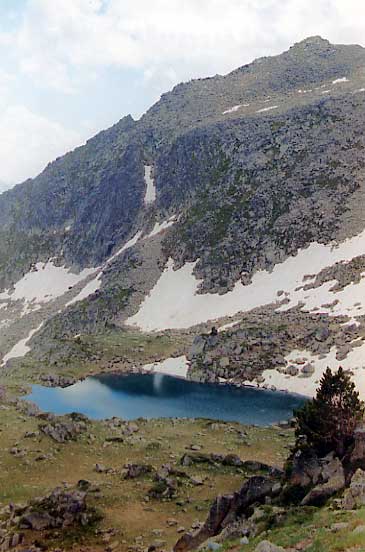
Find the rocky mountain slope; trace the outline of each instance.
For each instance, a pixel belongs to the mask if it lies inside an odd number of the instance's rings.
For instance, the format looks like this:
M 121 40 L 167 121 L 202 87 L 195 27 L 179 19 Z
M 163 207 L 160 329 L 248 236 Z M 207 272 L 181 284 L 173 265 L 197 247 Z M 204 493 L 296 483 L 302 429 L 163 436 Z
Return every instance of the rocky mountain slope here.
M 335 45 L 313 36 L 275 58 L 261 58 L 226 75 L 179 84 L 156 103 L 138 122 L 129 116 L 67 155 L 50 164 L 42 174 L 0 195 L 0 351 L 6 371 L 28 359 L 48 370 L 50 365 L 66 372 L 72 357 L 92 364 L 98 355 L 92 347 L 85 350 L 84 338 L 114 332 L 124 334 L 131 325 L 145 332 L 173 330 L 190 362 L 188 375 L 200 380 L 250 382 L 312 393 L 326 364 L 343 364 L 352 370 L 361 391 L 365 395 L 364 303 L 365 225 L 362 206 L 365 197 L 364 166 L 365 48 Z M 215 335 L 199 337 L 214 325 L 223 329 Z

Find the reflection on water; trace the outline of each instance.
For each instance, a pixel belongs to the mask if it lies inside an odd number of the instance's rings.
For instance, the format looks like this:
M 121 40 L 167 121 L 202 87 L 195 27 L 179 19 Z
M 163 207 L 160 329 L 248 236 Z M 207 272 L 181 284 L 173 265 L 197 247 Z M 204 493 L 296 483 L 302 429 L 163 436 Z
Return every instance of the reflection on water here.
M 246 388 L 239 388 L 209 384 L 200 384 L 159 374 L 143 375 L 103 375 L 96 377 L 91 377 L 68 388 L 50 388 L 34 385 L 31 394 L 25 399 L 34 401 L 43 410 L 61 414 L 74 411 L 81 412 L 94 419 L 100 419 L 116 416 L 126 419 L 168 417 L 187 417 L 194 418 L 201 417 L 264 425 L 291 417 L 294 409 L 303 404 L 304 399 L 297 395 Z

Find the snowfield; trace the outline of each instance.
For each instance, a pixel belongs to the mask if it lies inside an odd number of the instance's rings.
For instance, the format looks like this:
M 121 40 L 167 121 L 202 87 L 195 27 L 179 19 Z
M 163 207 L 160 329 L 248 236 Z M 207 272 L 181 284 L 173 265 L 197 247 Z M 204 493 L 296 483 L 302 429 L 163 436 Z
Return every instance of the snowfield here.
M 347 262 L 359 255 L 365 253 L 365 231 L 355 237 L 347 240 L 336 246 L 313 243 L 298 252 L 296 256 L 290 257 L 282 263 L 275 266 L 272 272 L 260 271 L 253 276 L 251 284 L 244 286 L 241 282 L 237 282 L 233 290 L 223 295 L 213 294 L 197 294 L 200 282 L 195 278 L 193 271 L 196 263 L 188 263 L 178 270 L 173 269 L 173 260 L 169 260 L 165 269 L 156 285 L 145 299 L 137 313 L 127 320 L 127 324 L 138 327 L 145 331 L 187 328 L 194 325 L 226 316 L 232 316 L 241 311 L 246 312 L 254 308 L 278 302 L 277 308 L 283 311 L 300 304 L 304 310 L 311 312 L 319 310 L 330 315 L 347 315 L 352 319 L 365 313 L 365 303 L 362 299 L 365 293 L 365 275 L 358 284 L 352 284 L 338 293 L 331 291 L 334 282 L 328 282 L 317 288 L 304 291 L 303 286 L 310 283 L 321 270 L 338 262 Z M 284 291 L 284 295 L 278 297 L 278 291 Z M 339 300 L 336 305 L 329 307 L 335 300 Z M 308 273 L 313 277 L 308 279 Z
M 76 296 L 70 301 L 66 305 L 66 307 L 71 305 L 88 297 L 100 289 L 102 281 L 103 270 L 109 265 L 120 255 L 125 251 L 133 246 L 137 243 L 141 236 L 141 231 L 138 231 L 133 238 L 128 241 L 114 254 L 104 263 L 103 267 L 95 270 L 99 270 L 96 277 L 87 283 L 77 296 Z
M 295 376 L 284 374 L 274 369 L 264 371 L 262 375 L 265 380 L 265 384 L 269 386 L 274 386 L 276 389 L 289 391 L 312 397 L 314 396 L 320 380 L 325 370 L 329 367 L 333 370 L 337 370 L 340 366 L 353 372 L 353 380 L 362 399 L 365 399 L 365 343 L 360 346 L 355 348 L 350 351 L 346 358 L 340 361 L 336 357 L 336 347 L 332 348 L 328 355 L 324 358 L 320 358 L 307 351 L 292 351 L 286 358 L 289 364 L 296 366 L 300 369 L 300 365 L 297 361 L 303 364 L 303 359 L 307 363 L 312 364 L 315 372 L 310 377 L 299 375 Z
M 51 301 L 63 295 L 71 288 L 95 272 L 95 268 L 89 268 L 85 269 L 78 274 L 73 273 L 68 269 L 62 266 L 55 266 L 51 259 L 45 263 L 40 262 L 36 264 L 34 269 L 23 276 L 23 278 L 16 283 L 13 290 L 8 290 L 0 293 L 0 300 L 11 302 L 20 300 L 24 302 L 23 314 L 37 309 L 40 305 Z
M 147 364 L 143 366 L 143 370 L 153 373 L 166 375 L 183 378 L 187 377 L 188 366 L 188 362 L 186 356 L 182 356 L 174 358 L 169 358 L 163 361 L 151 364 Z
M 146 186 L 146 192 L 145 196 L 144 201 L 145 204 L 149 204 L 154 202 L 156 198 L 156 189 L 152 175 L 152 167 L 147 165 L 145 166 L 144 167 L 144 175 Z
M 176 222 L 176 218 L 177 217 L 173 216 L 171 218 L 167 220 L 160 223 L 158 222 L 155 223 L 154 227 L 150 233 L 147 237 L 148 238 L 152 237 L 156 235 L 165 230 L 171 226 Z
M 11 350 L 4 356 L 2 361 L 1 366 L 5 366 L 8 360 L 15 358 L 23 357 L 32 349 L 28 345 L 28 343 L 35 333 L 36 333 L 40 330 L 43 324 L 43 323 L 36 328 L 30 331 L 27 337 L 21 340 L 13 346 Z

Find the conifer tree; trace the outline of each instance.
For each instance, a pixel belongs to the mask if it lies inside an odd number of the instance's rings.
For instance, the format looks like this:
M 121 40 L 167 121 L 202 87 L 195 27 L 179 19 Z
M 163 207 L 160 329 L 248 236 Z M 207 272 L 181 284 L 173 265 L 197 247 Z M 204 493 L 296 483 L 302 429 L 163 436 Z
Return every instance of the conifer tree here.
M 307 446 L 313 448 L 320 456 L 333 450 L 341 458 L 353 441 L 354 430 L 364 416 L 365 404 L 361 401 L 349 374 L 340 367 L 338 371 L 334 373 L 328 368 L 323 375 L 315 398 L 305 403 L 303 407 L 295 412 L 296 420 L 296 426 L 297 448 L 302 448 L 301 442 L 304 436 Z

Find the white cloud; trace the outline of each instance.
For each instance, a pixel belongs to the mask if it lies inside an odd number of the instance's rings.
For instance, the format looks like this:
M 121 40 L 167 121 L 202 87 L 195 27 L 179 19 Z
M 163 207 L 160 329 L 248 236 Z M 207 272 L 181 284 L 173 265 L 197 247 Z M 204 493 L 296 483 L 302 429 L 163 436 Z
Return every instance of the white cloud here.
M 0 177 L 3 182 L 19 182 L 39 173 L 50 160 L 72 148 L 81 142 L 81 138 L 75 131 L 66 129 L 58 123 L 31 112 L 25 107 L 20 105 L 9 107 L 0 113 Z
M 176 75 L 177 79 L 201 73 L 225 72 L 260 55 L 278 52 L 295 41 L 312 34 L 322 34 L 334 41 L 343 42 L 361 42 L 363 38 L 362 19 L 365 15 L 365 4 L 356 0 L 201 0 L 106 0 L 30 0 L 21 25 L 14 33 L 14 43 L 18 53 L 21 71 L 36 78 L 41 74 L 43 84 L 61 87 L 66 91 L 73 91 L 80 76 L 72 69 L 81 67 L 85 70 L 108 66 L 139 68 L 147 72 L 159 70 Z

